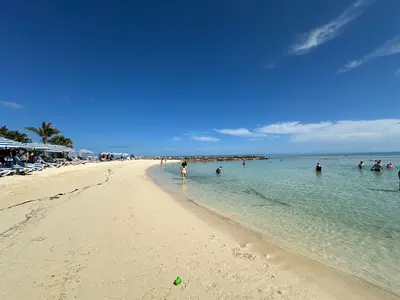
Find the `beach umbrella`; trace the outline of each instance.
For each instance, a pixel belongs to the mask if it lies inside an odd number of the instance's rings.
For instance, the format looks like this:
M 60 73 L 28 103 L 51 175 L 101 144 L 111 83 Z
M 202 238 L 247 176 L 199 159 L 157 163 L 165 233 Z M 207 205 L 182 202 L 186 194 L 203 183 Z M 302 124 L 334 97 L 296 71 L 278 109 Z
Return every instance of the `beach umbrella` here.
M 16 149 L 23 148 L 24 144 L 11 140 L 8 139 L 3 137 L 0 137 L 0 149 Z
M 44 144 L 40 143 L 32 142 L 33 143 L 28 143 L 24 144 L 25 148 L 29 150 L 50 150 L 50 147 Z
M 49 147 L 49 151 L 48 149 L 47 152 L 58 153 L 68 152 L 69 151 L 65 151 L 65 147 L 63 146 L 57 145 L 45 144 Z
M 48 151 L 46 152 L 61 153 L 66 152 L 70 153 L 71 152 L 75 152 L 75 150 L 74 149 L 59 145 L 45 144 L 49 149 L 45 151 Z
M 93 154 L 93 152 L 87 149 L 80 149 L 78 152 L 81 154 Z

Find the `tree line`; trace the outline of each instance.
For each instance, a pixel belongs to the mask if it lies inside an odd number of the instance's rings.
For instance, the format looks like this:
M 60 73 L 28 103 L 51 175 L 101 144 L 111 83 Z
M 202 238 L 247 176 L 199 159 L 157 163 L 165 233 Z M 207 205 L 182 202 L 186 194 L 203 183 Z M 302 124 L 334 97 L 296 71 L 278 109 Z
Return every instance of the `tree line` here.
M 73 148 L 73 141 L 69 138 L 62 135 L 60 130 L 54 127 L 52 123 L 42 122 L 41 127 L 25 127 L 26 130 L 33 132 L 41 138 L 41 142 L 47 144 L 47 143 L 55 145 L 59 145 L 71 148 Z M 5 125 L 0 128 L 0 136 L 11 140 L 23 143 L 28 143 L 32 141 L 27 134 L 20 132 L 16 130 L 9 130 Z

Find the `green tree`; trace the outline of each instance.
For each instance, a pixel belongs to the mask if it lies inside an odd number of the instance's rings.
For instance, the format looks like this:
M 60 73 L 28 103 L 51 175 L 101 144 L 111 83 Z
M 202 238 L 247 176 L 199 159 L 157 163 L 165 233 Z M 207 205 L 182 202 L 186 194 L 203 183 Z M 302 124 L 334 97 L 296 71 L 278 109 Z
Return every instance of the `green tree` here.
M 2 126 L 1 128 L 0 126 L 0 135 L 1 137 L 5 137 L 9 130 L 8 129 L 6 126 Z
M 73 148 L 73 141 L 69 138 L 65 137 L 61 135 L 60 135 L 52 137 L 48 141 L 49 143 L 55 145 L 59 145 L 71 148 Z
M 27 143 L 31 141 L 26 134 L 20 132 L 16 130 L 9 130 L 6 126 L 2 126 L 1 128 L 0 126 L 0 136 L 4 137 L 11 140 L 23 143 Z
M 50 123 L 42 122 L 42 126 L 37 128 L 35 127 L 26 127 L 24 128 L 35 133 L 39 136 L 40 136 L 43 143 L 48 143 L 49 139 L 53 136 L 58 134 L 61 132 L 56 128 L 54 128 L 52 123 Z

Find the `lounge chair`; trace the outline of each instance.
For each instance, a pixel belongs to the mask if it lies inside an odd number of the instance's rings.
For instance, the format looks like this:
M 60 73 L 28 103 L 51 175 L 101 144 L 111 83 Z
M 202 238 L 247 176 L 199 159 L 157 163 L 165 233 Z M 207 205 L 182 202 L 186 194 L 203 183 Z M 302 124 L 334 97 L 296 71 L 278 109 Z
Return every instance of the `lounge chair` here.
M 35 164 L 29 163 L 31 164 L 26 164 L 26 166 L 24 167 L 38 171 L 42 171 L 45 167 L 44 165 L 36 163 Z
M 13 171 L 12 170 L 4 169 L 0 169 L 0 177 L 3 177 L 13 174 Z
M 21 175 L 25 175 L 34 171 L 36 170 L 32 168 L 28 168 L 17 165 L 13 165 L 15 166 L 12 166 L 12 170 L 16 171 L 16 174 Z
M 61 164 L 49 162 L 44 161 L 42 158 L 42 157 L 39 156 L 37 160 L 37 164 L 41 164 L 46 167 L 57 167 L 57 168 L 61 167 Z
M 17 170 L 16 170 L 12 168 L 4 167 L 6 168 L 1 167 L 0 170 L 0 175 L 1 173 L 0 177 L 3 177 L 12 175 L 17 174 Z

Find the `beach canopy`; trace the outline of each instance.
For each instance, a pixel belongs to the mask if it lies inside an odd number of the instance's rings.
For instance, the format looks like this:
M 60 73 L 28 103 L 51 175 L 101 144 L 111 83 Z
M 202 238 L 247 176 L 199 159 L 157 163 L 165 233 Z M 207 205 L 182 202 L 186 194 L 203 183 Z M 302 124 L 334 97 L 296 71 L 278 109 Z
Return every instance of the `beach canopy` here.
M 16 149 L 23 148 L 24 144 L 22 143 L 17 142 L 3 137 L 0 137 L 0 149 Z
M 46 144 L 50 149 L 46 151 L 49 152 L 59 153 L 66 152 L 75 152 L 75 150 L 74 149 L 63 146 L 58 145 Z
M 72 152 L 75 150 L 64 146 L 47 144 L 32 142 L 34 143 L 31 143 L 23 144 L 23 147 L 21 148 L 25 148 L 29 150 L 41 150 L 46 152 L 59 153 L 68 152 Z
M 93 152 L 87 149 L 80 149 L 78 152 L 81 154 L 93 154 Z
M 29 143 L 25 144 L 25 148 L 29 150 L 49 150 L 51 149 L 48 145 L 40 143 L 32 142 L 33 143 Z

